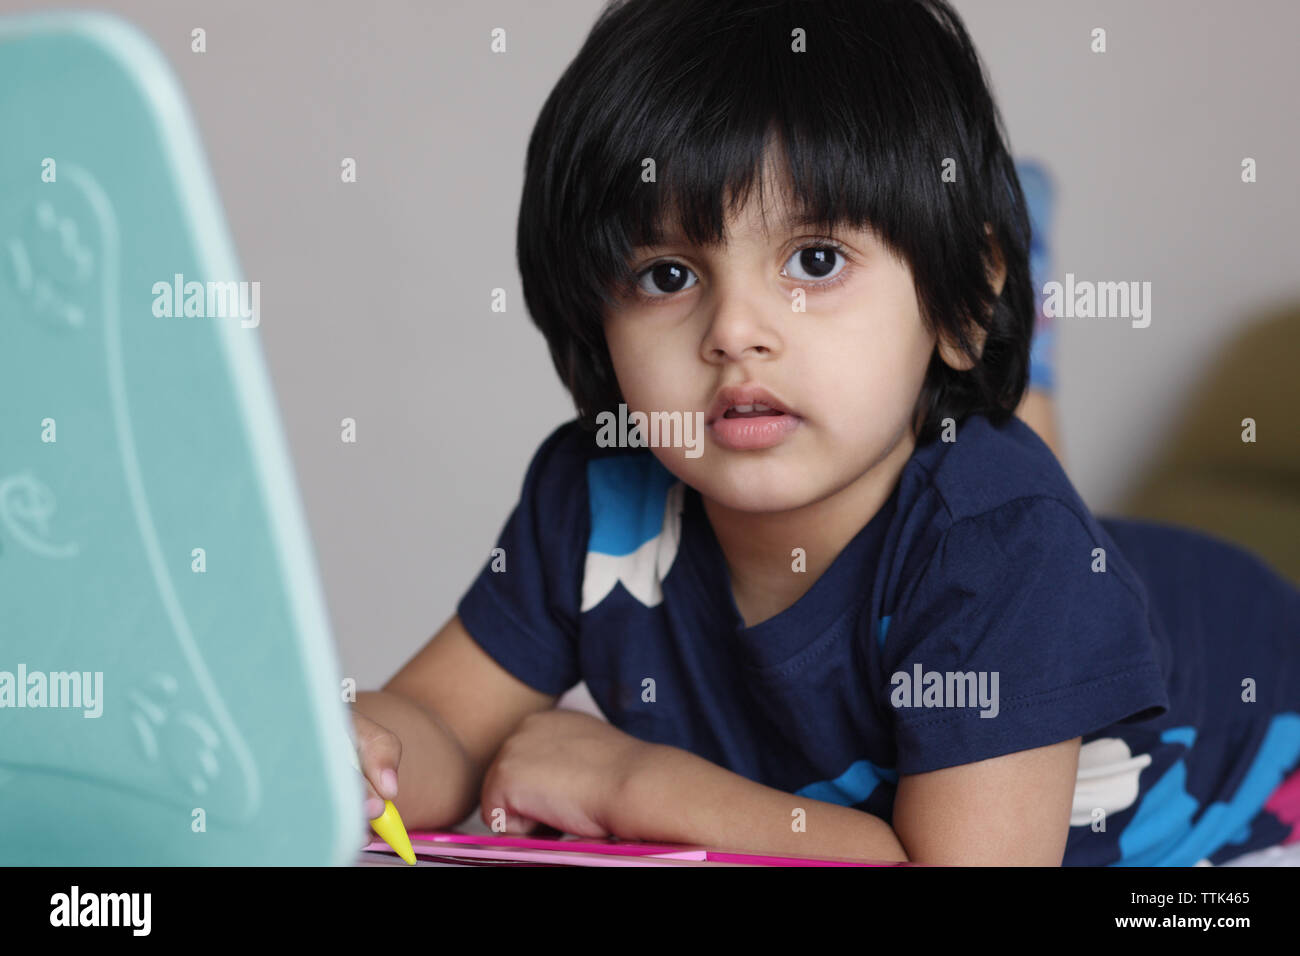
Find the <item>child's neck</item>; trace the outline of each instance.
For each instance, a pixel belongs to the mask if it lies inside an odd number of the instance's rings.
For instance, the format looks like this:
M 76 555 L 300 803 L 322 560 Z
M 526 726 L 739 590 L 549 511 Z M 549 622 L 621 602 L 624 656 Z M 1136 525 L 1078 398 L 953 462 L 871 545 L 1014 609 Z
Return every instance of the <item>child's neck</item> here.
M 907 429 L 883 459 L 847 487 L 823 499 L 791 511 L 764 513 L 733 510 L 702 496 L 703 507 L 727 562 L 734 600 L 747 628 L 772 617 L 794 604 L 816 582 L 850 541 L 866 526 L 888 499 L 916 445 L 914 435 Z M 806 569 L 801 573 L 794 570 L 793 548 L 803 548 Z

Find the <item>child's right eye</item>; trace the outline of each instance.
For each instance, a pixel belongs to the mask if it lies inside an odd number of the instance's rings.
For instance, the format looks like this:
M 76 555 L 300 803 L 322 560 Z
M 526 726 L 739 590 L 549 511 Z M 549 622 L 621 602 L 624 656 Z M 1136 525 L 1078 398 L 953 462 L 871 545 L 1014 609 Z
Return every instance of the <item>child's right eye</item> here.
M 652 265 L 639 274 L 636 287 L 644 295 L 651 298 L 658 298 L 673 294 L 693 285 L 695 280 L 694 273 L 683 265 L 669 260 Z

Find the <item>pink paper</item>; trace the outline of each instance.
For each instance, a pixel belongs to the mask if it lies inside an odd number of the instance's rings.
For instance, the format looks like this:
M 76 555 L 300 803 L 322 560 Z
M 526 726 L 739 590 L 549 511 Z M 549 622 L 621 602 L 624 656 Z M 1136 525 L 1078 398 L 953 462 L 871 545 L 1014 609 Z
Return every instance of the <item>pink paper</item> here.
M 660 845 L 618 841 L 591 841 L 569 835 L 558 837 L 536 837 L 500 834 L 469 834 L 450 831 L 409 831 L 411 841 L 450 842 L 464 844 L 474 844 L 593 853 L 616 856 L 653 856 L 670 858 L 705 860 L 706 849 L 676 845 Z
M 498 860 L 506 862 L 597 867 L 710 865 L 702 859 L 683 859 L 661 856 L 645 856 L 613 855 L 564 850 L 557 847 L 543 849 L 503 846 L 486 846 L 473 843 L 455 843 L 443 841 L 413 841 L 412 848 L 417 856 L 433 856 L 467 860 L 475 859 Z M 393 853 L 383 840 L 375 840 L 364 848 L 368 851 L 374 850 Z
M 604 866 L 660 865 L 675 861 L 687 861 L 766 866 L 884 866 L 907 865 L 888 861 L 876 862 L 785 857 L 742 853 L 696 846 L 588 840 L 570 835 L 555 837 L 539 837 L 501 834 L 475 834 L 450 831 L 409 831 L 413 849 L 418 854 L 439 855 L 441 850 L 448 856 L 542 863 L 567 863 L 571 865 Z M 383 841 L 375 840 L 367 849 L 391 850 Z

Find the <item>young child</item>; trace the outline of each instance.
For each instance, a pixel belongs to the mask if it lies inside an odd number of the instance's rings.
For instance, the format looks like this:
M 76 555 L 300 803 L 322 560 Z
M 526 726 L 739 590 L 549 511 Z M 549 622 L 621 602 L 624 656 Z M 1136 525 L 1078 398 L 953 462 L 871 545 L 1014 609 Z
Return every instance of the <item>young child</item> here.
M 1013 413 L 1026 393 L 1035 310 L 1026 202 L 979 61 L 960 19 L 942 0 L 632 1 L 609 6 L 545 103 L 528 147 L 517 246 L 526 299 L 580 415 L 542 441 L 494 553 L 444 629 L 381 691 L 360 696 L 355 716 L 366 776 L 377 793 L 394 798 L 400 758 L 403 814 L 411 826 L 454 826 L 481 800 L 481 818 L 518 833 L 540 824 L 583 835 L 710 844 L 762 852 L 964 864 L 1200 864 L 1299 839 L 1300 685 L 1300 593 L 1248 553 L 1186 529 L 1093 517 L 1043 440 Z M 682 428 L 652 447 L 609 447 L 620 414 L 677 413 Z M 552 709 L 557 697 L 583 680 L 609 721 Z

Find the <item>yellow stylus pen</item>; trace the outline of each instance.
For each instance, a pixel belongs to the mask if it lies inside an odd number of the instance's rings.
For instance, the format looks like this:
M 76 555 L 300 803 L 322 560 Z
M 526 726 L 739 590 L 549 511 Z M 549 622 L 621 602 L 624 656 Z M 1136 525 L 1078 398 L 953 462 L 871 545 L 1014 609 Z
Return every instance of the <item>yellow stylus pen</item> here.
M 370 821 L 371 828 L 409 865 L 416 865 L 416 859 L 411 846 L 410 840 L 397 809 L 391 800 L 385 800 L 384 813 Z M 359 774 L 361 771 L 354 747 L 349 739 L 347 751 L 352 764 Z

